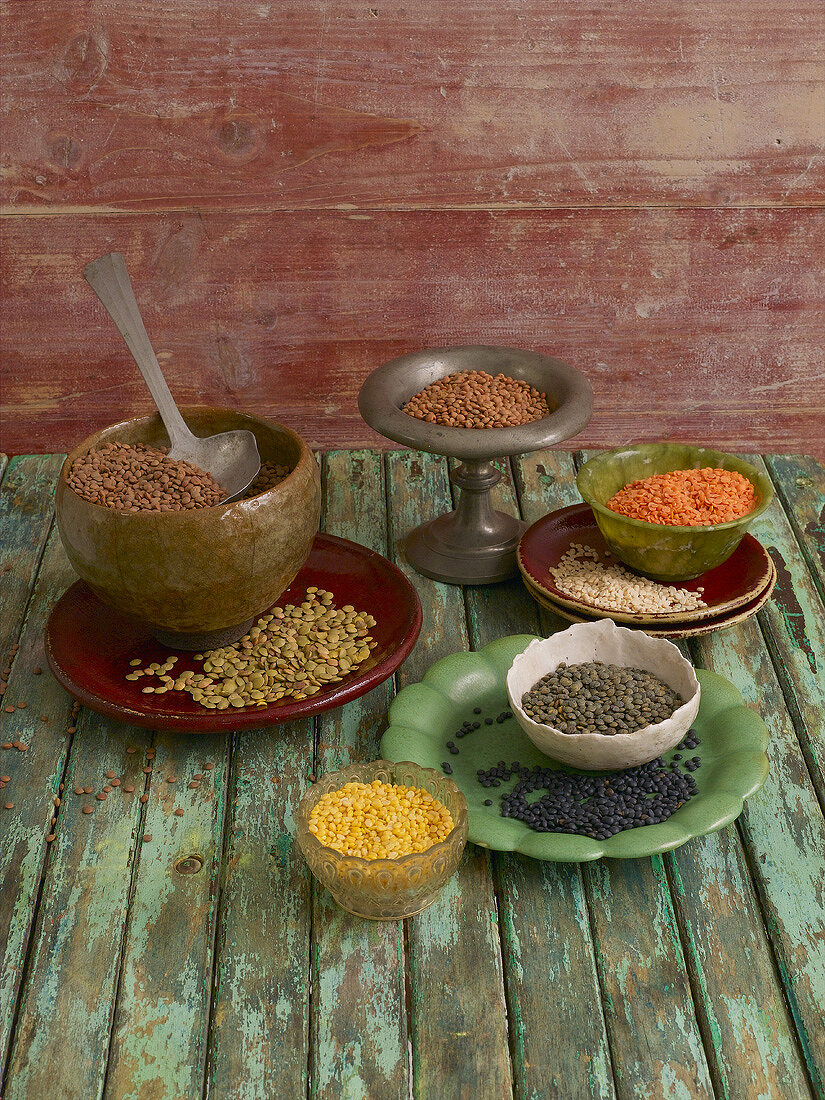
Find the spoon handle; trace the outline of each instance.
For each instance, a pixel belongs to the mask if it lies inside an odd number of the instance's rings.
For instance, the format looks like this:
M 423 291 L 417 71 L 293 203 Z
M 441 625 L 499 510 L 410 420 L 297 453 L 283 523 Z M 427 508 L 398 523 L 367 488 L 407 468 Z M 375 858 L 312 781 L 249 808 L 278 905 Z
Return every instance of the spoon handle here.
M 183 420 L 165 379 L 143 324 L 124 259 L 120 253 L 112 252 L 89 263 L 84 269 L 84 276 L 110 315 L 128 347 L 151 393 L 167 431 L 172 449 L 192 438 L 192 434 Z

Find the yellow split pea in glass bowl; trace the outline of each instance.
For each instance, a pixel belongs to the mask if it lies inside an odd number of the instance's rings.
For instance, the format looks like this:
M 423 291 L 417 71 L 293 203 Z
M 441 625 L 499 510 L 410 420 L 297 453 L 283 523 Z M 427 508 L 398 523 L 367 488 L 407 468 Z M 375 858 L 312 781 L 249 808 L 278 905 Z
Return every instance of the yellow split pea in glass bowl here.
M 453 781 L 434 770 L 406 761 L 395 763 L 379 759 L 370 763 L 358 763 L 323 777 L 305 794 L 297 810 L 297 842 L 314 876 L 329 889 L 337 903 L 353 914 L 373 920 L 399 919 L 415 915 L 431 904 L 456 869 L 467 841 L 468 823 L 466 799 Z M 453 827 L 447 836 L 424 851 L 396 857 L 370 859 L 344 853 L 320 843 L 309 827 L 312 812 L 326 794 L 340 790 L 348 783 L 371 784 L 374 780 L 426 792 L 447 809 L 452 817 Z

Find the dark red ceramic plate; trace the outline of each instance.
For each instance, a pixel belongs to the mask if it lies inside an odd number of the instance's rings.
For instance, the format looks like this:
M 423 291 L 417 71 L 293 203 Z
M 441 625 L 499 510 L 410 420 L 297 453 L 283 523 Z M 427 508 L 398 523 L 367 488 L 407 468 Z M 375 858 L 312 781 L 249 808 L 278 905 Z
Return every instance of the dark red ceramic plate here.
M 771 562 L 771 573 L 767 584 L 761 593 L 745 604 L 724 613 L 698 621 L 658 623 L 654 624 L 625 623 L 626 626 L 641 629 L 650 636 L 673 640 L 701 636 L 745 621 L 761 609 L 770 597 L 776 581 L 776 571 Z M 527 582 L 526 587 L 535 600 L 543 607 L 574 623 L 592 622 L 602 618 L 615 618 L 610 612 L 600 611 L 593 614 L 581 614 L 550 599 Z
M 154 639 L 146 626 L 125 617 L 104 605 L 81 580 L 71 586 L 53 608 L 46 627 L 45 646 L 49 665 L 62 686 L 84 705 L 111 718 L 151 729 L 196 732 L 237 729 L 282 723 L 341 705 L 364 694 L 384 681 L 396 670 L 412 650 L 421 628 L 422 612 L 416 591 L 403 574 L 384 557 L 358 544 L 330 535 L 318 534 L 305 565 L 277 604 L 295 602 L 311 584 L 333 592 L 337 606 L 349 604 L 372 615 L 377 622 L 371 633 L 378 644 L 364 664 L 350 676 L 305 700 L 288 700 L 281 704 L 216 711 L 203 708 L 183 692 L 170 692 L 160 697 L 141 694 L 141 681 L 125 681 L 131 659 L 140 658 L 142 662 L 162 662 L 171 651 Z M 200 667 L 190 654 L 178 650 L 177 672 Z
M 708 606 L 689 611 L 677 611 L 658 614 L 631 613 L 602 608 L 564 593 L 558 587 L 549 570 L 556 567 L 571 543 L 575 542 L 594 547 L 603 563 L 615 563 L 617 559 L 609 551 L 588 504 L 580 503 L 554 511 L 535 523 L 523 534 L 518 547 L 518 565 L 528 585 L 559 605 L 588 616 L 609 617 L 615 621 L 641 625 L 694 622 L 726 614 L 755 600 L 765 589 L 771 578 L 772 564 L 768 553 L 752 535 L 746 534 L 733 554 L 722 564 L 694 579 L 674 585 L 692 592 L 703 587 L 702 598 Z

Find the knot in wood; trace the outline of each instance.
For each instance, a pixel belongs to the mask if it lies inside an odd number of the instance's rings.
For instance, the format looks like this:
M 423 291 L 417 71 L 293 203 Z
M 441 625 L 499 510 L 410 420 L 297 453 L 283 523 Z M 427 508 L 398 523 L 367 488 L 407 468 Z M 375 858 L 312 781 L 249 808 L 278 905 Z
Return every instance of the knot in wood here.
M 47 140 L 47 151 L 50 160 L 61 168 L 70 169 L 77 163 L 81 155 L 81 146 L 75 139 L 65 134 L 51 135 Z
M 177 860 L 174 866 L 175 870 L 180 874 L 196 874 L 203 868 L 204 862 L 202 857 L 198 855 L 192 855 Z
M 69 89 L 82 94 L 92 90 L 102 77 L 108 65 L 108 44 L 104 38 L 96 36 L 91 32 L 85 32 L 76 36 L 69 42 L 57 69 L 57 80 Z
M 222 121 L 218 126 L 216 134 L 217 142 L 226 153 L 234 157 L 243 157 L 248 155 L 255 149 L 257 142 L 257 134 L 253 125 L 244 118 L 229 118 Z

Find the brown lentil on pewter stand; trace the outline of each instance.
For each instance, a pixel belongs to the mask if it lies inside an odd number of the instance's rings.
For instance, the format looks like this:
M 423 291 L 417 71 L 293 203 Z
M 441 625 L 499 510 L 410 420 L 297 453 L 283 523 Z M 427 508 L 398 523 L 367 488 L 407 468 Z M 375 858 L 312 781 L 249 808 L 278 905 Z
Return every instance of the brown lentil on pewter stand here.
M 432 383 L 408 400 L 402 410 L 409 415 L 431 423 L 468 428 L 495 428 L 520 426 L 548 416 L 552 412 L 546 396 L 527 383 L 500 373 L 494 376 L 484 371 L 462 371 L 444 377 Z

